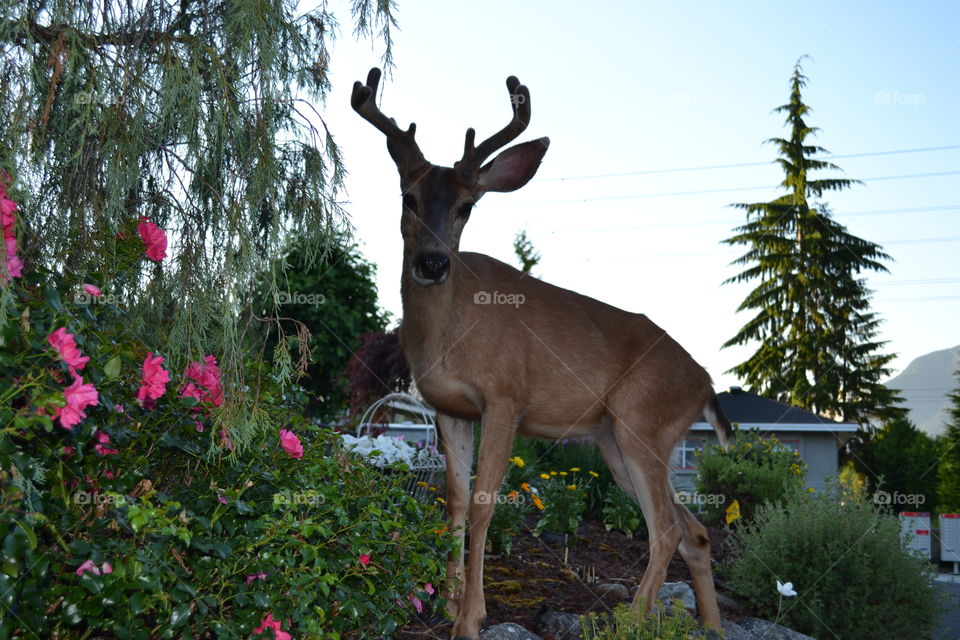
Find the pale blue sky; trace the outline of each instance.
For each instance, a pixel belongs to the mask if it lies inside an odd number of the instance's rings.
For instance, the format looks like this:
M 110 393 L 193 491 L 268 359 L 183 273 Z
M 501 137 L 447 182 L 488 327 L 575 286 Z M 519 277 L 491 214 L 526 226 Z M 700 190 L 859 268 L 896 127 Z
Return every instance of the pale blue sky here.
M 889 275 L 870 275 L 875 310 L 884 318 L 883 333 L 901 368 L 919 354 L 960 344 L 960 192 L 960 4 L 953 2 L 649 2 L 591 3 L 523 1 L 435 2 L 398 0 L 394 77 L 384 79 L 383 110 L 404 126 L 415 120 L 419 144 L 430 161 L 450 166 L 461 155 L 465 128 L 474 126 L 482 139 L 507 122 L 510 111 L 503 80 L 513 73 L 531 88 L 533 122 L 520 140 L 549 136 L 552 144 L 536 179 L 521 191 L 484 197 L 463 234 L 462 247 L 513 263 L 512 238 L 524 227 L 544 258 L 535 272 L 545 280 L 652 317 L 709 369 L 719 389 L 738 382 L 724 371 L 748 356 L 748 350 L 719 348 L 748 318 L 735 312 L 749 287 L 720 284 L 737 270 L 727 265 L 743 251 L 719 244 L 744 217 L 729 202 L 770 200 L 782 175 L 775 165 L 561 180 L 573 177 L 772 161 L 776 150 L 762 141 L 785 133 L 782 116 L 770 112 L 788 99 L 788 82 L 795 60 L 809 53 L 804 69 L 810 81 L 803 98 L 814 109 L 808 121 L 822 129 L 817 142 L 838 156 L 948 146 L 954 149 L 835 159 L 848 175 L 867 183 L 827 198 L 837 217 L 854 233 L 883 245 L 893 257 Z M 323 111 L 348 164 L 349 211 L 365 256 L 378 265 L 381 303 L 400 317 L 399 181 L 381 135 L 349 109 L 350 86 L 380 60 L 381 47 L 353 41 L 346 28 L 333 50 L 334 89 Z M 347 25 L 341 3 L 330 5 Z M 952 174 L 926 177 L 899 176 L 948 172 Z

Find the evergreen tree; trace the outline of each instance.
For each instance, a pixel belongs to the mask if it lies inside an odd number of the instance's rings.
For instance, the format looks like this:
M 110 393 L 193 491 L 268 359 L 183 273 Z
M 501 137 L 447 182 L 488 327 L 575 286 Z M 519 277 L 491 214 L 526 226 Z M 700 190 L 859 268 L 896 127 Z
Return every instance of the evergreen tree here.
M 907 417 L 896 417 L 879 429 L 861 445 L 857 446 L 853 460 L 866 477 L 871 491 L 882 505 L 885 501 L 896 514 L 903 511 L 931 511 L 937 501 L 939 448 L 935 440 L 920 430 Z
M 951 395 L 952 406 L 949 412 L 949 421 L 945 432 L 941 437 L 941 459 L 939 467 L 938 512 L 960 512 L 960 365 L 955 373 L 958 383 L 957 387 Z
M 847 189 L 858 182 L 847 178 L 813 177 L 814 172 L 840 169 L 835 164 L 815 157 L 827 151 L 807 140 L 819 130 L 804 121 L 809 111 L 800 94 L 807 81 L 799 60 L 792 75 L 790 101 L 774 110 L 785 115 L 790 137 L 767 140 L 777 146 L 784 178 L 781 184 L 787 193 L 769 202 L 733 204 L 747 212 L 747 221 L 726 244 L 748 246 L 747 252 L 734 262 L 747 268 L 725 282 L 759 282 L 737 309 L 755 314 L 724 347 L 759 342 L 759 347 L 747 360 L 730 369 L 757 393 L 837 419 L 864 424 L 871 419 L 890 419 L 905 411 L 893 405 L 900 399 L 879 381 L 890 374 L 890 363 L 894 356 L 878 353 L 886 343 L 877 340 L 879 318 L 870 309 L 870 295 L 862 271 L 887 272 L 881 261 L 890 259 L 880 246 L 855 236 L 832 218 L 829 208 L 821 199 L 826 192 Z
M 521 265 L 521 271 L 526 274 L 530 274 L 533 268 L 540 262 L 541 256 L 535 249 L 532 242 L 527 235 L 526 230 L 521 230 L 515 236 L 513 246 L 516 256 Z
M 275 360 L 284 362 L 292 341 L 308 347 L 300 352 L 305 356 L 299 367 L 307 374 L 298 383 L 312 394 L 311 409 L 316 416 L 326 420 L 336 419 L 348 409 L 350 396 L 346 375 L 348 362 L 361 346 L 361 336 L 382 331 L 388 323 L 387 314 L 379 307 L 375 279 L 376 267 L 363 258 L 357 246 L 341 233 L 337 241 L 325 255 L 313 261 L 310 248 L 298 247 L 287 256 L 283 264 L 277 263 L 278 292 L 265 300 L 268 307 L 278 304 L 280 320 L 284 325 L 298 325 L 297 340 L 290 340 L 281 332 L 272 331 L 267 347 L 281 350 Z

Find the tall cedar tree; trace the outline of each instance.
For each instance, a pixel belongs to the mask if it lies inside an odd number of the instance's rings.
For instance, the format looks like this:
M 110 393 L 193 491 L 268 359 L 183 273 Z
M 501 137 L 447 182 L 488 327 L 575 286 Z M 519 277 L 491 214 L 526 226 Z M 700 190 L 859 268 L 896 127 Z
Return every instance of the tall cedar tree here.
M 531 274 L 532 270 L 540 261 L 541 257 L 540 253 L 536 251 L 532 242 L 527 235 L 526 230 L 521 230 L 515 235 L 513 245 L 514 251 L 517 258 L 521 265 L 521 271 L 525 274 Z
M 769 139 L 779 150 L 777 161 L 785 173 L 781 186 L 788 192 L 770 202 L 733 204 L 747 212 L 747 220 L 725 244 L 749 246 L 748 251 L 733 263 L 747 268 L 724 283 L 760 281 L 737 309 L 755 314 L 724 347 L 760 342 L 758 350 L 745 361 L 729 370 L 757 393 L 836 419 L 862 424 L 903 415 L 903 409 L 892 406 L 900 399 L 879 381 L 890 374 L 889 365 L 894 356 L 878 354 L 885 343 L 876 340 L 880 320 L 870 309 L 871 292 L 860 274 L 865 270 L 887 272 L 880 260 L 890 259 L 880 246 L 857 237 L 833 219 L 827 206 L 819 200 L 825 192 L 847 189 L 858 181 L 842 178 L 812 178 L 813 171 L 840 169 L 833 163 L 813 157 L 827 151 L 807 142 L 818 130 L 804 122 L 809 109 L 800 96 L 806 80 L 799 60 L 792 72 L 790 102 L 774 110 L 785 115 L 790 137 Z
M 942 513 L 947 512 L 953 513 L 960 512 L 960 365 L 956 370 L 957 386 L 950 396 L 953 405 L 949 412 L 949 422 L 946 430 L 941 439 L 941 458 L 939 466 L 939 481 L 937 510 Z
M 0 20 L 0 168 L 22 208 L 17 231 L 25 264 L 24 286 L 38 285 L 51 271 L 62 274 L 69 285 L 90 282 L 127 303 L 131 323 L 174 371 L 207 352 L 219 356 L 227 383 L 238 392 L 229 395 L 222 410 L 238 438 L 264 426 L 251 423 L 258 397 L 255 388 L 243 383 L 244 337 L 250 322 L 245 305 L 253 302 L 259 276 L 288 251 L 288 238 L 297 237 L 316 251 L 323 250 L 346 224 L 341 198 L 344 171 L 339 151 L 319 110 L 330 89 L 329 47 L 339 23 L 324 2 L 301 13 L 290 0 L 230 0 L 39 2 L 21 0 L 5 3 Z M 388 66 L 393 2 L 349 0 L 355 33 L 372 35 L 384 43 Z M 169 234 L 168 257 L 161 262 L 143 261 L 136 226 L 142 216 L 157 224 Z M 4 297 L 0 294 L 0 325 L 4 320 Z

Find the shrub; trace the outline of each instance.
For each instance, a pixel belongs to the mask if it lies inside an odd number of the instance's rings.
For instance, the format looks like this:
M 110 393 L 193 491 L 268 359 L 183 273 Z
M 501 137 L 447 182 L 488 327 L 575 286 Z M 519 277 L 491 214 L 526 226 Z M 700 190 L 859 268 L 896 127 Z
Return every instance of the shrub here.
M 794 452 L 782 447 L 774 437 L 765 437 L 757 430 L 738 430 L 734 441 L 726 451 L 718 445 L 710 445 L 698 454 L 699 470 L 697 481 L 697 492 L 702 495 L 719 497 L 706 504 L 705 517 L 706 522 L 718 522 L 722 520 L 725 508 L 737 500 L 740 507 L 741 520 L 735 521 L 741 524 L 750 521 L 758 507 L 767 502 L 778 503 L 793 489 L 802 486 L 806 465 Z
M 0 639 L 13 636 L 152 638 L 195 637 L 248 638 L 255 629 L 276 625 L 300 638 L 336 636 L 383 637 L 417 611 L 435 590 L 451 540 L 443 532 L 441 508 L 422 505 L 401 489 L 403 475 L 389 476 L 348 456 L 331 433 L 313 426 L 303 416 L 303 396 L 280 388 L 266 367 L 249 362 L 247 379 L 260 379 L 257 389 L 220 383 L 214 358 L 202 359 L 188 372 L 167 371 L 156 350 L 132 337 L 123 309 L 98 296 L 77 297 L 80 288 L 43 273 L 46 285 L 24 289 L 19 282 L 0 290 L 0 469 L 2 558 Z M 257 394 L 250 414 L 226 413 L 219 394 Z M 86 388 L 79 394 L 64 394 L 81 377 Z M 244 439 L 231 437 L 242 428 Z
M 621 489 L 619 485 L 613 484 L 608 490 L 603 509 L 603 522 L 608 530 L 615 529 L 622 531 L 628 538 L 632 538 L 634 534 L 644 537 L 648 534 L 642 511 L 634 499 Z
M 615 484 L 612 475 L 605 462 L 599 449 L 591 438 L 569 439 L 550 442 L 520 436 L 518 442 L 525 440 L 530 441 L 526 446 L 532 448 L 536 453 L 531 452 L 527 459 L 534 462 L 532 466 L 542 470 L 559 469 L 579 469 L 591 476 L 585 512 L 587 516 L 601 521 L 605 497 L 609 488 Z
M 905 548 L 898 519 L 869 502 L 835 486 L 823 492 L 791 491 L 784 504 L 760 507 L 753 522 L 740 527 L 729 565 L 732 589 L 755 607 L 760 615 L 776 616 L 780 598 L 775 581 L 792 582 L 797 598 L 784 598 L 781 620 L 786 626 L 817 638 L 836 637 L 847 639 L 928 637 L 939 612 L 938 599 L 932 587 L 933 569 L 926 559 L 913 554 Z
M 538 483 L 538 495 L 544 506 L 540 519 L 534 530 L 534 535 L 538 535 L 545 530 L 572 534 L 576 532 L 582 520 L 587 504 L 587 497 L 591 489 L 592 476 L 578 471 L 552 471 L 543 473 Z
M 652 616 L 636 613 L 624 604 L 618 604 L 611 615 L 600 617 L 592 613 L 580 619 L 584 637 L 594 640 L 686 640 L 690 638 L 700 637 L 701 628 L 681 606 L 675 606 L 673 615 L 666 616 L 661 613 Z

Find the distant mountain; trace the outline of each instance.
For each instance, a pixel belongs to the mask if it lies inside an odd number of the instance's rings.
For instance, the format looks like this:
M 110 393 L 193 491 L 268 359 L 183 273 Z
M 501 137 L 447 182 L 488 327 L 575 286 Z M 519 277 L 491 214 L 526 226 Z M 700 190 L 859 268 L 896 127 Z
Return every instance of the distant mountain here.
M 953 348 L 932 352 L 916 358 L 898 375 L 885 383 L 887 387 L 900 390 L 906 401 L 904 405 L 910 410 L 910 417 L 919 429 L 934 437 L 943 432 L 950 403 L 948 396 L 957 385 L 954 373 L 960 361 L 960 345 Z

